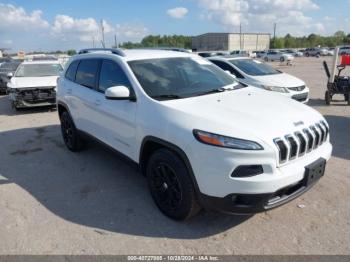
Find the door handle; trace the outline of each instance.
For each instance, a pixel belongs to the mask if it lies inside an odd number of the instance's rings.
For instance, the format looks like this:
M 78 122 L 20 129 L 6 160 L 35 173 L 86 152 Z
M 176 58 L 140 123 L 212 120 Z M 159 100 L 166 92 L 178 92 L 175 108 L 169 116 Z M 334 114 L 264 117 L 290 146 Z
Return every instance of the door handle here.
M 101 105 L 101 101 L 99 100 L 95 100 L 94 105 L 96 106 L 100 106 Z

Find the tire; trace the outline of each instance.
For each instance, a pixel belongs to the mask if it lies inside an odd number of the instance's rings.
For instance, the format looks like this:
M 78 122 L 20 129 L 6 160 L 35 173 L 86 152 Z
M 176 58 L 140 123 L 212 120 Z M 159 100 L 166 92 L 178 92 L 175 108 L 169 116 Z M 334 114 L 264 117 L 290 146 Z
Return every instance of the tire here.
M 266 62 L 268 62 L 268 57 L 265 57 L 264 60 Z
M 200 207 L 197 201 L 194 187 L 188 170 L 185 164 L 179 156 L 166 148 L 160 149 L 153 153 L 147 164 L 146 173 L 149 189 L 155 203 L 162 213 L 168 217 L 175 220 L 186 220 L 196 215 L 200 211 Z
M 62 113 L 60 117 L 61 127 L 62 136 L 65 144 L 70 151 L 75 152 L 82 150 L 83 146 L 83 141 L 79 134 L 78 130 L 76 128 L 70 114 L 66 111 Z
M 285 60 L 286 59 L 282 56 L 281 58 L 280 56 L 280 62 L 284 62 Z
M 347 101 L 347 104 L 350 105 L 350 94 L 345 94 L 344 97 L 345 97 L 345 101 Z
M 331 99 L 332 99 L 329 91 L 326 91 L 325 94 L 325 99 L 326 105 L 330 105 L 331 103 Z
M 305 56 L 308 57 L 311 55 L 308 53 L 306 53 Z

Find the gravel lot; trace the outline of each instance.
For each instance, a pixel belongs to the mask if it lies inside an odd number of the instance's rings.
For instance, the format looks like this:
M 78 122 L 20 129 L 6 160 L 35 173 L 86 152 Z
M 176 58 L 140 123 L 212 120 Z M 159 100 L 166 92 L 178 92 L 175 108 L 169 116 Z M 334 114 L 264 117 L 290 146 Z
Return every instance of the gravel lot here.
M 329 161 L 325 177 L 308 192 L 301 197 L 284 206 L 266 213 L 249 216 L 231 216 L 203 212 L 197 217 L 185 223 L 174 222 L 163 216 L 156 208 L 148 192 L 145 179 L 138 173 L 135 167 L 107 149 L 93 142 L 89 143 L 88 149 L 78 154 L 71 153 L 65 147 L 61 138 L 57 111 L 48 109 L 13 111 L 5 95 L 0 98 L 0 254 L 217 254 L 350 254 L 350 107 L 341 101 L 327 107 L 323 101 L 326 82 L 326 78 L 321 63 L 323 59 L 311 58 L 298 58 L 292 66 L 284 66 L 274 63 L 275 66 L 306 81 L 311 90 L 311 99 L 309 104 L 325 116 L 331 127 L 331 139 L 334 146 L 333 158 Z M 305 204 L 304 208 L 297 207 Z

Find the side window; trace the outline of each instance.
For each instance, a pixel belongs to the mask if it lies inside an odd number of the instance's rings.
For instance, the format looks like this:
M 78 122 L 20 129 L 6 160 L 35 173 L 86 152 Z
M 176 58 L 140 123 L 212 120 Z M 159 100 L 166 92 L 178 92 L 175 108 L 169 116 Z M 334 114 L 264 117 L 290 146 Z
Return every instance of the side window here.
M 97 71 L 99 66 L 100 60 L 96 59 L 85 59 L 87 60 L 82 60 L 79 64 L 78 69 L 76 75 L 76 83 L 77 83 L 84 86 L 89 88 L 93 88 L 95 87 Z
M 126 75 L 123 70 L 117 63 L 110 60 L 103 60 L 101 67 L 99 83 L 98 87 L 99 91 L 103 92 L 110 87 L 115 86 L 121 85 L 125 86 L 129 88 L 131 87 L 131 85 Z
M 79 60 L 75 60 L 77 61 L 72 62 L 69 67 L 67 71 L 66 70 L 66 74 L 65 77 L 69 80 L 74 82 L 76 77 L 76 73 L 79 62 Z
M 222 69 L 222 70 L 229 71 L 232 73 L 232 70 L 231 66 L 224 62 L 215 60 L 211 60 L 212 64 L 213 63 Z
M 236 70 L 231 66 L 224 62 L 220 61 L 216 61 L 218 60 L 214 61 L 211 61 L 215 64 L 221 68 L 222 70 L 229 71 L 230 71 L 232 75 L 233 74 L 238 78 L 244 79 L 243 75 L 242 75 Z

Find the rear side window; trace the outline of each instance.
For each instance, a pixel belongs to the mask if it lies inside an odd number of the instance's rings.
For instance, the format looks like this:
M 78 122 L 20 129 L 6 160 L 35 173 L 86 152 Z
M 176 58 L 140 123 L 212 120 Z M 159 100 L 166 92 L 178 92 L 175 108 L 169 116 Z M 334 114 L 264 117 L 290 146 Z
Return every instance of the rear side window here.
M 79 60 L 72 62 L 69 67 L 66 73 L 65 77 L 69 80 L 74 82 L 75 81 L 76 73 L 79 62 Z
M 89 88 L 93 88 L 95 87 L 97 71 L 100 63 L 100 60 L 96 59 L 85 59 L 87 60 L 82 60 L 79 64 L 78 69 L 76 75 L 76 83 L 77 83 L 84 86 Z
M 122 68 L 116 63 L 112 61 L 108 60 L 104 60 L 102 63 L 101 67 L 99 83 L 99 88 L 98 86 L 99 91 L 103 92 L 110 87 L 115 86 L 125 86 L 129 88 L 131 86 L 129 81 Z

